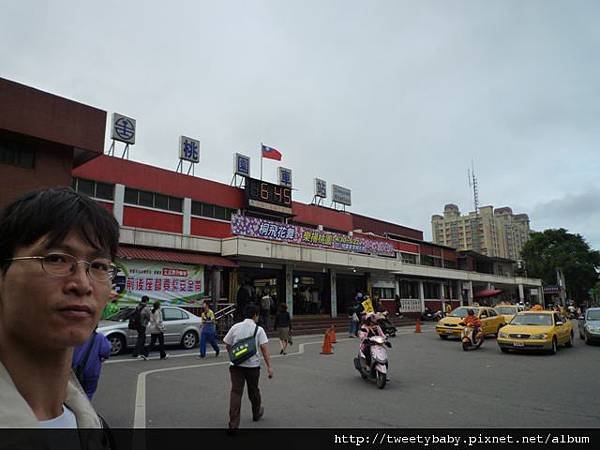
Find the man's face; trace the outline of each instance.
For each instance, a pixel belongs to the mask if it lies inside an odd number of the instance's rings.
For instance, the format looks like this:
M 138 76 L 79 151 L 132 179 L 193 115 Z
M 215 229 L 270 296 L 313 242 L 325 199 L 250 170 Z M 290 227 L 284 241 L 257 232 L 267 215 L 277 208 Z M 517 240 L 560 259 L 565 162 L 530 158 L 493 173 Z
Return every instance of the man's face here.
M 75 273 L 62 277 L 51 276 L 44 271 L 39 260 L 13 261 L 5 274 L 0 274 L 0 335 L 2 339 L 33 347 L 58 350 L 79 345 L 87 339 L 94 329 L 109 298 L 111 287 L 111 281 L 98 282 L 87 276 L 85 264 L 78 264 Z M 47 236 L 43 237 L 30 246 L 18 248 L 13 256 L 43 256 L 53 252 L 70 254 L 80 260 L 90 261 L 97 258 L 110 258 L 108 252 L 103 253 L 90 246 L 75 233 L 71 231 L 61 244 L 47 248 Z

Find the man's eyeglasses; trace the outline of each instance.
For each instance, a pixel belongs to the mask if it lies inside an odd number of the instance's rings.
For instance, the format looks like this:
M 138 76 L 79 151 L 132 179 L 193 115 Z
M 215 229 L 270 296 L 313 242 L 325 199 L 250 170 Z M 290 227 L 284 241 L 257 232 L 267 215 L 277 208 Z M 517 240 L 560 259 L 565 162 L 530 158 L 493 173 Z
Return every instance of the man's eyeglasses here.
M 96 281 L 101 282 L 109 281 L 113 280 L 116 276 L 118 269 L 110 260 L 102 258 L 96 259 L 92 261 L 80 260 L 69 254 L 57 253 L 51 253 L 45 256 L 37 256 L 17 257 L 6 260 L 9 261 L 38 260 L 46 273 L 52 276 L 59 277 L 64 277 L 75 273 L 77 265 L 81 263 L 85 264 L 86 268 L 86 272 L 90 278 Z

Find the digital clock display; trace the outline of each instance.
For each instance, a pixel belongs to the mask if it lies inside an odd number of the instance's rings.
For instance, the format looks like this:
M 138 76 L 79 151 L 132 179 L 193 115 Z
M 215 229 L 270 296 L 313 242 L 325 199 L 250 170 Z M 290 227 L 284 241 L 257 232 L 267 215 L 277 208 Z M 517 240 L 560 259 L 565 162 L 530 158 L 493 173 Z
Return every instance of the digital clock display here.
M 287 215 L 291 214 L 292 208 L 292 191 L 290 187 L 282 186 L 251 178 L 246 178 L 246 184 L 245 189 L 249 207 L 268 210 L 282 213 Z

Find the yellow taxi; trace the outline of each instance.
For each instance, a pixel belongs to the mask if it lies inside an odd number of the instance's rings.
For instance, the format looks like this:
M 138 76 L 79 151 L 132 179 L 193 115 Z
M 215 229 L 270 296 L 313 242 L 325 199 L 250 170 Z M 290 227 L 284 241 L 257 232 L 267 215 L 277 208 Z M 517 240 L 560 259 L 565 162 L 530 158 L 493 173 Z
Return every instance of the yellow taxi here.
M 548 350 L 552 355 L 556 353 L 559 345 L 564 345 L 567 347 L 573 347 L 574 338 L 573 325 L 571 321 L 566 319 L 555 312 L 551 311 L 525 311 L 517 313 L 510 323 L 502 328 L 498 336 L 497 342 L 503 354 L 511 350 Z
M 468 313 L 469 308 L 473 310 L 482 323 L 482 330 L 485 335 L 497 334 L 501 328 L 505 325 L 504 317 L 496 312 L 493 308 L 482 306 L 462 306 L 455 309 L 436 324 L 436 331 L 441 339 L 446 339 L 451 336 L 456 337 L 461 337 L 462 328 L 459 324 Z
M 506 323 L 508 324 L 517 313 L 521 311 L 520 307 L 516 305 L 498 305 L 494 307 L 494 309 L 498 314 L 503 315 Z

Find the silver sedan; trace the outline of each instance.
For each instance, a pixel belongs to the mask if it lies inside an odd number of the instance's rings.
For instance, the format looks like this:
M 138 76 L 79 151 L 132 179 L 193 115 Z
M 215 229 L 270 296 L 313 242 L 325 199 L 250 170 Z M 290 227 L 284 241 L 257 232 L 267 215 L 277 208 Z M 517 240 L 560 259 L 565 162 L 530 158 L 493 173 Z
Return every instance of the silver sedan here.
M 187 350 L 193 348 L 198 344 L 202 326 L 200 317 L 197 316 L 179 307 L 167 306 L 161 306 L 163 321 L 165 328 L 164 335 L 165 345 L 180 345 Z M 137 331 L 128 329 L 129 317 L 135 309 L 132 307 L 127 307 L 122 309 L 114 315 L 106 319 L 99 322 L 98 331 L 105 335 L 109 340 L 111 344 L 111 356 L 119 354 L 123 352 L 128 348 L 134 348 L 137 338 Z M 149 341 L 150 333 L 147 331 L 147 344 Z

